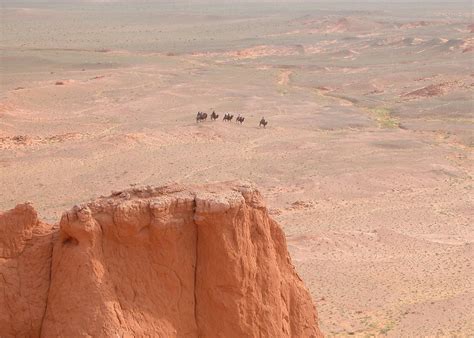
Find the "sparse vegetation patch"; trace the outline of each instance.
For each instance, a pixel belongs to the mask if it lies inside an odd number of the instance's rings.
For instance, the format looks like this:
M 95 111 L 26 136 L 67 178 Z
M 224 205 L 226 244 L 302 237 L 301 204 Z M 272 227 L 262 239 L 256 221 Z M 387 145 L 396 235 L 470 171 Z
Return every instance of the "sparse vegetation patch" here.
M 378 124 L 380 128 L 399 128 L 400 124 L 398 119 L 392 116 L 392 113 L 390 109 L 386 108 L 382 108 L 378 107 L 380 108 L 373 108 L 369 109 L 370 113 L 374 117 Z

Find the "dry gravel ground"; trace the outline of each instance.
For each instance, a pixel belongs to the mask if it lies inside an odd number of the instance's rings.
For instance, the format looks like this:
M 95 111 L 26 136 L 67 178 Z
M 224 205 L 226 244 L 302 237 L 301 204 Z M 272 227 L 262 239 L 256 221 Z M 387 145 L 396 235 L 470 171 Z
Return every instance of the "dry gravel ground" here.
M 173 181 L 194 183 L 241 179 L 257 182 L 265 196 L 272 214 L 284 227 L 294 263 L 311 292 L 319 310 L 322 330 L 329 336 L 474 336 L 473 300 L 472 159 L 472 100 L 474 76 L 472 65 L 472 23 L 465 4 L 437 5 L 366 5 L 350 9 L 335 4 L 225 5 L 200 5 L 92 3 L 76 4 L 5 3 L 2 9 L 0 109 L 0 210 L 8 209 L 25 200 L 33 201 L 47 221 L 57 221 L 62 211 L 72 205 L 132 185 L 156 185 Z M 221 115 L 218 121 L 195 123 L 198 109 L 209 113 L 214 109 Z M 244 125 L 221 122 L 225 111 L 244 114 Z M 266 129 L 257 127 L 262 115 L 270 122 Z

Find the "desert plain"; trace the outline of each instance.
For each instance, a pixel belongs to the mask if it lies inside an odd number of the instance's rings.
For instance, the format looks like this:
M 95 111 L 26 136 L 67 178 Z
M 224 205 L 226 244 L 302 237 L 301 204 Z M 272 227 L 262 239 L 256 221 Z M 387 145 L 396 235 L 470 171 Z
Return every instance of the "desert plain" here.
M 43 2 L 31 1 L 4 1 L 0 10 L 0 210 L 7 210 L 24 201 L 32 201 L 46 222 L 57 222 L 65 209 L 113 191 L 135 186 L 244 180 L 254 182 L 264 195 L 271 214 L 284 228 L 293 262 L 310 291 L 319 313 L 320 328 L 328 336 L 474 336 L 473 250 L 474 246 L 472 191 L 473 104 L 474 72 L 473 68 L 474 30 L 471 2 L 421 3 L 266 3 Z M 196 113 L 216 110 L 219 120 L 196 123 Z M 221 121 L 225 112 L 246 117 L 243 124 Z M 269 122 L 265 129 L 257 125 L 262 116 Z

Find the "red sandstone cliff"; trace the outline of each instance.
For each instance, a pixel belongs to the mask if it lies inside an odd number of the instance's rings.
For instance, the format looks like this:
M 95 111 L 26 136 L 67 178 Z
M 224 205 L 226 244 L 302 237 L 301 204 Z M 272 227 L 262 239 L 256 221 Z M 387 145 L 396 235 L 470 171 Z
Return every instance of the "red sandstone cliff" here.
M 58 232 L 39 222 L 32 207 L 26 203 L 0 215 L 0 290 L 0 337 L 26 336 L 35 337 L 118 336 L 192 337 L 320 337 L 316 313 L 309 294 L 291 264 L 282 230 L 269 216 L 259 192 L 248 184 L 216 185 L 198 188 L 175 186 L 127 190 L 75 208 L 63 214 Z
M 45 312 L 50 282 L 50 272 L 52 248 L 52 239 L 51 227 L 38 221 L 37 214 L 30 204 L 22 204 L 7 212 L 0 214 L 0 337 L 36 337 L 40 335 L 43 318 Z

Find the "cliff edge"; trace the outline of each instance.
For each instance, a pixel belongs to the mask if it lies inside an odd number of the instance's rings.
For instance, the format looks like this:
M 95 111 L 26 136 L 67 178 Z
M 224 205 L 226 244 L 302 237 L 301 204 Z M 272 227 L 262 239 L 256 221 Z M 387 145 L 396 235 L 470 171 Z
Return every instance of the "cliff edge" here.
M 58 231 L 40 222 L 32 206 L 27 203 L 0 215 L 0 278 L 0 337 L 43 336 L 143 336 L 168 337 L 320 337 L 316 311 L 307 290 L 292 265 L 281 228 L 269 216 L 261 195 L 252 185 L 242 183 L 203 186 L 171 186 L 138 188 L 119 192 L 73 208 L 63 214 Z

